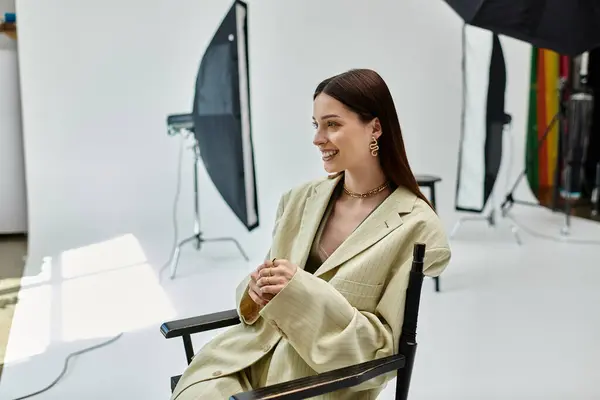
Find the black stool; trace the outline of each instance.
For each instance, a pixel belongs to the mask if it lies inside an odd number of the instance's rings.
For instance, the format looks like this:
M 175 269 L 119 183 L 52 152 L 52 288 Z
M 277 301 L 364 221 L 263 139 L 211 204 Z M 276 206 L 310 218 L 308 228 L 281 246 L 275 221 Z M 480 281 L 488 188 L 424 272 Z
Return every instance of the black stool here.
M 442 180 L 440 177 L 431 175 L 415 175 L 418 185 L 422 187 L 428 187 L 430 196 L 430 201 L 435 211 L 436 206 L 435 184 Z M 438 292 L 440 291 L 440 282 L 439 277 L 434 277 L 435 287 L 435 291 Z

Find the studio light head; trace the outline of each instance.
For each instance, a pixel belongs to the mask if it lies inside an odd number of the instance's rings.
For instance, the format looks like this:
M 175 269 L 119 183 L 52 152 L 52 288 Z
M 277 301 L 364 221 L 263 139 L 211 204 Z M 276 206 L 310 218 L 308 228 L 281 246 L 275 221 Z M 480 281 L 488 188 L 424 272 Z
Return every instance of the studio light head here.
M 194 132 L 194 120 L 192 114 L 175 114 L 167 116 L 167 134 L 170 136 L 174 136 L 181 133 L 181 131 L 184 131 L 192 133 Z

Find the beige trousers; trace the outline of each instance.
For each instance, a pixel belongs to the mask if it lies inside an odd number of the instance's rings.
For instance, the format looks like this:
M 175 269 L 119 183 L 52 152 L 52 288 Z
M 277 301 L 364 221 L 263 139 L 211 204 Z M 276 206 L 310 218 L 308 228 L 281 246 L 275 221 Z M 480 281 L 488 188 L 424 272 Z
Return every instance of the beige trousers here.
M 272 356 L 272 352 L 266 355 L 253 365 L 235 374 L 224 376 L 214 379 L 197 383 L 184 390 L 174 400 L 227 400 L 231 396 L 243 392 L 266 386 L 269 368 Z

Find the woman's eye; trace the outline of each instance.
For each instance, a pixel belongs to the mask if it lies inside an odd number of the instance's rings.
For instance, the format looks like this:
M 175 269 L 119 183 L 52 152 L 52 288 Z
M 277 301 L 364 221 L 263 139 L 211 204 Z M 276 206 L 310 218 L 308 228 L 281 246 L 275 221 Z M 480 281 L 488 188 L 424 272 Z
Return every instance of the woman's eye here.
M 340 125 L 336 122 L 332 121 L 327 121 L 327 127 L 331 128 L 336 127 L 337 127 Z M 318 123 L 313 121 L 312 124 L 314 129 L 318 129 Z

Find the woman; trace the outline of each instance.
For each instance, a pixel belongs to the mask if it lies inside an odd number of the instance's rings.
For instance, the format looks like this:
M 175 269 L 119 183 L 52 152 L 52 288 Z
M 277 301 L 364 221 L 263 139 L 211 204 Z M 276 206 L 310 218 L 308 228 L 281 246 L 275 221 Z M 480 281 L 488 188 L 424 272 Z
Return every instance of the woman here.
M 242 323 L 215 338 L 196 355 L 174 391 L 172 399 L 226 399 L 233 394 L 395 354 L 403 318 L 405 292 L 415 242 L 426 242 L 425 274 L 437 277 L 450 261 L 450 251 L 442 225 L 418 186 L 408 163 L 398 119 L 392 97 L 386 84 L 376 72 L 362 69 L 349 71 L 325 80 L 319 84 L 314 94 L 313 123 L 315 130 L 314 143 L 320 151 L 328 177 L 299 186 L 284 194 L 279 203 L 271 247 L 266 261 L 239 285 L 237 293 L 238 310 Z M 321 398 L 334 399 L 375 399 L 392 373 L 348 390 L 339 391 Z

